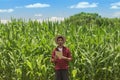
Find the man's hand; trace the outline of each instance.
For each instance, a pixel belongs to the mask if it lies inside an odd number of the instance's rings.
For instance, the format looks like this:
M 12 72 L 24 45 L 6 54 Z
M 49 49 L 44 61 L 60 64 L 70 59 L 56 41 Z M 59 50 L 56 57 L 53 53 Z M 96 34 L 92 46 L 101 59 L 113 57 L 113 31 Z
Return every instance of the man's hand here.
M 52 63 L 53 62 L 57 61 L 55 60 L 59 58 L 55 55 L 54 58 L 51 59 Z
M 63 56 L 62 55 L 62 59 L 64 59 L 68 61 L 71 61 L 73 59 Z
M 58 57 L 59 56 L 55 55 L 54 60 L 58 59 Z

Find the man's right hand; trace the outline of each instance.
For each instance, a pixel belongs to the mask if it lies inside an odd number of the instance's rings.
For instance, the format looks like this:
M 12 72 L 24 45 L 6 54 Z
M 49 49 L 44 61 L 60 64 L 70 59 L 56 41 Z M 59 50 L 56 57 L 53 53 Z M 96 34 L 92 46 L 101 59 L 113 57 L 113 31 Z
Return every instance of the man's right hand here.
M 57 55 L 55 55 L 54 60 L 56 60 L 58 58 Z

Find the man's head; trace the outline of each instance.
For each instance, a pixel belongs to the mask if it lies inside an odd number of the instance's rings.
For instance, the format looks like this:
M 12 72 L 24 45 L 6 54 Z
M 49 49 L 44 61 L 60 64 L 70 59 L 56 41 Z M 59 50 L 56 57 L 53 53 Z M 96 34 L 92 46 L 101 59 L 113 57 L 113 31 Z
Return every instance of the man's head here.
M 65 42 L 65 37 L 60 35 L 56 37 L 55 41 L 58 45 L 59 46 L 63 46 L 63 45 Z

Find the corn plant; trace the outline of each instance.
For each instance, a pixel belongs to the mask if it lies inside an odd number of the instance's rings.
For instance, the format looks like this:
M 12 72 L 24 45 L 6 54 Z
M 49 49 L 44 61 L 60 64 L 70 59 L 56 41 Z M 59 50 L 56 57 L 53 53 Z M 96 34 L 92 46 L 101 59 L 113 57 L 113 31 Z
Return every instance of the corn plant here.
M 54 80 L 54 64 L 50 62 L 51 55 L 53 48 L 57 46 L 56 45 L 54 41 L 55 36 L 59 34 L 63 35 L 66 37 L 66 41 L 65 46 L 69 47 L 71 51 L 73 60 L 69 63 L 69 70 L 70 80 L 119 80 L 120 78 L 120 27 L 119 29 L 120 24 L 119 23 L 120 19 L 109 19 L 98 17 L 98 18 L 94 20 L 94 17 L 90 17 L 90 19 L 89 20 L 87 15 L 87 19 L 83 19 L 86 17 L 84 16 L 85 17 L 81 17 L 80 16 L 81 20 L 72 20 L 72 22 L 66 21 L 68 20 L 61 22 L 57 22 L 45 21 L 41 23 L 37 21 L 31 21 L 33 20 L 25 21 L 21 19 L 11 19 L 11 22 L 5 23 L 7 24 L 0 23 L 0 80 Z M 95 17 L 97 16 L 95 13 Z

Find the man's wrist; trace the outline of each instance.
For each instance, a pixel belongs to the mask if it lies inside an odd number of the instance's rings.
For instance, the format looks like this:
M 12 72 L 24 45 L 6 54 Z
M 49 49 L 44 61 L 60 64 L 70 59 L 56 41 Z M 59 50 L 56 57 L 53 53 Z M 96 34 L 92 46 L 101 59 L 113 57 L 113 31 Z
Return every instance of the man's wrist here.
M 68 58 L 64 56 L 63 55 L 63 59 L 68 60 Z
M 62 58 L 69 61 L 71 61 L 71 58 L 66 57 Z

